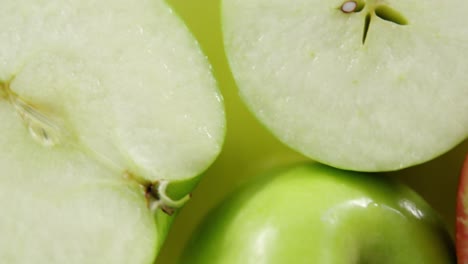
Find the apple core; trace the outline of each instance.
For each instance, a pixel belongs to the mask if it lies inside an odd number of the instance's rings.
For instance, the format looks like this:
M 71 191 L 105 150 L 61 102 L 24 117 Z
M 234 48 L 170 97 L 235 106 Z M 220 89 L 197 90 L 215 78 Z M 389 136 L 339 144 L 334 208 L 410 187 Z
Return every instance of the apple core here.
M 384 4 L 381 4 L 377 1 L 368 0 L 369 4 L 368 3 L 369 8 L 366 8 L 365 1 L 360 1 L 360 3 L 353 1 L 345 1 L 341 7 L 341 11 L 344 13 L 355 13 L 359 12 L 364 9 L 367 12 L 365 16 L 364 24 L 364 28 L 362 40 L 362 43 L 365 44 L 368 32 L 373 15 L 374 15 L 384 20 L 392 22 L 399 25 L 407 25 L 408 23 L 407 19 L 399 12 Z

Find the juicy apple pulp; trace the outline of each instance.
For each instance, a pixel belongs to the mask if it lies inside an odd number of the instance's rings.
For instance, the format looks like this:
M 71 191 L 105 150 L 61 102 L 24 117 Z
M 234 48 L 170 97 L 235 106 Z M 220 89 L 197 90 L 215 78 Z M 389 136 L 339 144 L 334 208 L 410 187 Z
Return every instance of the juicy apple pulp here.
M 457 208 L 456 231 L 456 235 L 457 255 L 459 264 L 464 264 L 468 263 L 468 221 L 468 159 L 468 155 L 467 155 L 463 166 L 461 172 L 459 183 L 457 202 Z
M 361 0 L 357 1 L 339 0 L 326 1 L 282 0 L 224 0 L 222 9 L 224 41 L 229 62 L 243 98 L 254 114 L 283 142 L 307 156 L 335 167 L 361 171 L 386 171 L 404 168 L 427 161 L 447 151 L 468 137 L 468 49 L 468 24 L 465 19 L 468 2 L 460 0 L 441 1 L 432 0 L 421 3 L 398 0 Z
M 410 189 L 387 178 L 361 173 L 342 171 L 319 164 L 306 164 L 275 172 L 238 191 L 214 210 L 206 219 L 191 241 L 181 263 L 199 264 L 204 263 L 217 264 L 252 263 L 309 263 L 332 264 L 365 263 L 394 264 L 444 264 L 455 263 L 455 253 L 451 239 L 439 217 L 423 199 Z
M 163 0 L 145 0 L 136 2 L 128 0 L 105 1 L 89 0 L 53 1 L 2 1 L 0 44 L 0 163 L 0 206 L 2 213 L 0 220 L 0 259 L 2 263 L 152 263 L 172 220 L 170 215 L 187 200 L 188 194 L 201 173 L 207 168 L 219 153 L 223 142 L 225 122 L 222 100 L 208 64 L 193 37 Z

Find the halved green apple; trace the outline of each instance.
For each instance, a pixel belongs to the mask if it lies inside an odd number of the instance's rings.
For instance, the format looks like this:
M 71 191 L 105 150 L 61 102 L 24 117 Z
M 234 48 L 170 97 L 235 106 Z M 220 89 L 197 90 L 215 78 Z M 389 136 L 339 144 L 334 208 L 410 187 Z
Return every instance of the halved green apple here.
M 47 1 L 2 1 L 0 44 L 0 160 L 0 206 L 3 215 L 0 219 L 0 259 L 2 263 L 14 264 L 19 263 L 152 263 L 171 222 L 170 215 L 186 201 L 191 190 L 201 174 L 217 156 L 223 143 L 225 125 L 223 104 L 209 65 L 194 39 L 181 21 L 163 0 L 117 1 L 80 0 L 62 1 L 51 0 Z
M 243 98 L 255 115 L 283 142 L 307 156 L 335 167 L 363 171 L 386 171 L 400 169 L 427 161 L 447 151 L 468 137 L 468 23 L 465 18 L 468 2 L 460 0 L 415 2 L 399 0 L 333 0 L 329 1 L 311 0 L 223 0 L 223 26 L 225 47 L 230 64 Z

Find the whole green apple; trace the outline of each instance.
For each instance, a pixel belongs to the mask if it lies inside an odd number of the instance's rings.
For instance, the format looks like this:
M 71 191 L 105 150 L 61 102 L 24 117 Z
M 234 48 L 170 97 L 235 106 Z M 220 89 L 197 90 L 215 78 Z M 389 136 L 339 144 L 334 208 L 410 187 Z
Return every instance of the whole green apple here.
M 361 173 L 342 171 L 319 164 L 305 164 L 275 172 L 238 191 L 210 214 L 190 243 L 182 259 L 182 263 L 194 264 L 199 263 L 221 264 L 295 263 L 346 264 L 350 263 L 435 264 L 456 263 L 455 254 L 452 241 L 437 213 L 417 194 L 405 186 L 387 178 Z

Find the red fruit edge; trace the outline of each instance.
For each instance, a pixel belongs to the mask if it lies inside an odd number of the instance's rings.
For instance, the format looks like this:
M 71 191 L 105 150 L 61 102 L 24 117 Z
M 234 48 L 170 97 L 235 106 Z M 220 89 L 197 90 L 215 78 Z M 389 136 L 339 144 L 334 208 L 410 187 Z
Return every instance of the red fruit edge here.
M 460 264 L 468 264 L 468 153 L 461 171 L 457 195 L 456 217 L 456 247 L 458 262 Z

